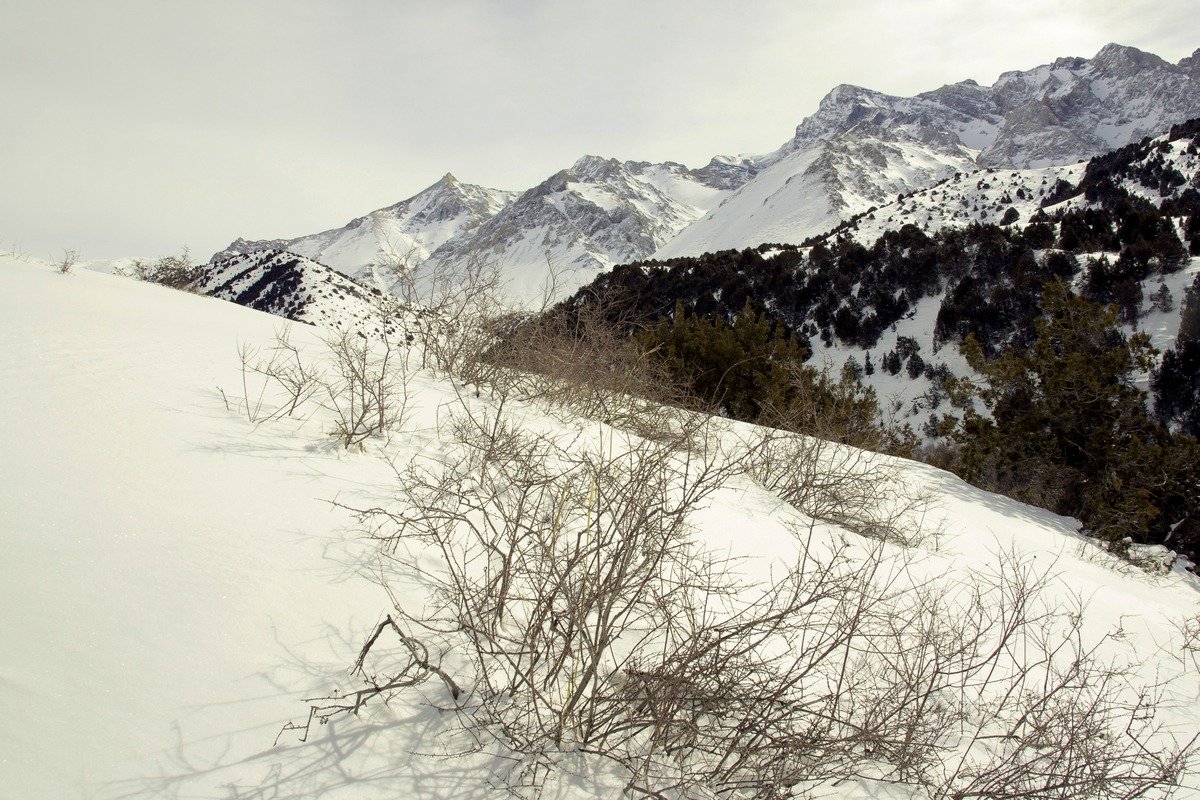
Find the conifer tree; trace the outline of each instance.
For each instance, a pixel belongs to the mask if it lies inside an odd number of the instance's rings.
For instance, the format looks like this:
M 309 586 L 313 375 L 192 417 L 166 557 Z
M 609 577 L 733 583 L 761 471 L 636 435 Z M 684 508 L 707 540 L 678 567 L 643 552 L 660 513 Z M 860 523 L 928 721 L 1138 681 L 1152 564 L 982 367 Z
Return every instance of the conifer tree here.
M 986 359 L 978 342 L 969 338 L 965 350 L 969 361 L 986 383 L 979 395 L 991 413 L 990 420 L 969 410 L 957 436 L 961 449 L 961 470 L 968 480 L 1081 520 L 1088 531 L 1109 542 L 1158 540 L 1195 507 L 1194 468 L 1180 453 L 1193 451 L 1194 442 L 1175 439 L 1147 413 L 1145 394 L 1134 384 L 1135 375 L 1150 368 L 1155 354 L 1145 333 L 1126 339 L 1120 332 L 1115 310 L 1074 295 L 1058 280 L 1046 286 L 1042 301 L 1043 316 L 1036 324 L 1036 339 L 1028 350 L 1009 349 L 996 358 Z

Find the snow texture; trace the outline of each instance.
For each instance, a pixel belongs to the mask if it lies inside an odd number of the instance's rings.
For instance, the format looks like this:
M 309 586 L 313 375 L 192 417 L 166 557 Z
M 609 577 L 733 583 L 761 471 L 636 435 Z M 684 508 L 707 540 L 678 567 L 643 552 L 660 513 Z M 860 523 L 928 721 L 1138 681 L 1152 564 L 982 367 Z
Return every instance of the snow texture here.
M 390 601 L 371 579 L 382 563 L 347 515 L 326 501 L 373 504 L 392 496 L 393 464 L 438 459 L 444 448 L 435 423 L 445 407 L 462 401 L 485 409 L 488 397 L 462 399 L 452 383 L 426 372 L 412 375 L 411 417 L 390 442 L 372 441 L 364 453 L 333 447 L 321 417 L 252 424 L 244 413 L 237 343 L 266 348 L 283 323 L 280 318 L 222 301 L 87 270 L 62 275 L 49 265 L 0 256 L 0 379 L 3 383 L 0 529 L 7 567 L 0 589 L 0 798 L 502 797 L 508 794 L 490 785 L 493 765 L 480 755 L 445 758 L 455 740 L 446 720 L 417 691 L 362 719 L 347 718 L 321 728 L 304 744 L 294 732 L 272 746 L 285 721 L 304 719 L 306 698 L 349 686 L 346 668 Z M 896 461 L 904 480 L 931 491 L 941 535 L 913 549 L 915 575 L 958 580 L 993 569 L 1001 552 L 1014 552 L 1035 572 L 1053 575 L 1050 602 L 1078 593 L 1086 599 L 1085 634 L 1122 631 L 1103 645 L 1113 661 L 1132 660 L 1146 681 L 1170 681 L 1159 713 L 1177 737 L 1200 731 L 1196 667 L 1182 655 L 1182 625 L 1200 615 L 1200 583 L 1180 569 L 1154 576 L 1124 567 L 1075 534 L 1075 522 L 971 487 L 927 465 Z M 696 537 L 714 550 L 744 557 L 746 577 L 764 581 L 795 546 L 784 525 L 797 514 L 748 478 L 719 491 L 697 517 Z M 548 795 L 568 800 L 620 794 L 612 771 L 581 758 L 566 760 Z M 830 798 L 906 797 L 897 786 L 857 778 L 817 788 Z M 520 412 L 541 431 L 604 431 L 605 427 L 529 405 Z M 307 353 L 319 353 L 321 329 L 297 324 L 290 338 Z M 1194 773 L 1178 797 L 1200 797 Z M 821 524 L 816 535 L 836 540 L 843 533 Z

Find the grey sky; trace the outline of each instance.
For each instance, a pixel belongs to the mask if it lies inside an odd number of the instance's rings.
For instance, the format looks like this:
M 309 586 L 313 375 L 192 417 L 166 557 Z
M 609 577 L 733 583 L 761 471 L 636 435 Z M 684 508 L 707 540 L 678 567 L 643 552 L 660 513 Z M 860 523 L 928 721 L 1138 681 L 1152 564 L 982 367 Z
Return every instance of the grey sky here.
M 592 0 L 339 0 L 0 0 L 0 188 L 0 247 L 54 258 L 70 246 L 90 258 L 166 254 L 187 243 L 202 258 L 234 238 L 292 237 L 343 224 L 353 217 L 410 196 L 451 170 L 461 180 L 501 188 L 526 189 L 586 153 L 699 166 L 713 155 L 770 151 L 782 143 L 836 83 L 854 83 L 894 94 L 910 94 L 969 77 L 990 84 L 1003 70 L 1033 67 L 1064 55 L 1091 56 L 1109 40 L 1140 47 L 1175 62 L 1200 46 L 1200 19 L 1194 0 L 1008 0 L 1001 2 L 866 0 Z

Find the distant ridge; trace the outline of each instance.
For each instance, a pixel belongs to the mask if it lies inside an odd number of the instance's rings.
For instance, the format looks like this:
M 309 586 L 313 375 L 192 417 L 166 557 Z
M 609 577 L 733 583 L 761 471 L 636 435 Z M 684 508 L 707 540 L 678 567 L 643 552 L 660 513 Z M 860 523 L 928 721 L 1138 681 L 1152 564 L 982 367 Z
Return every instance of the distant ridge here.
M 451 271 L 482 262 L 497 265 L 513 298 L 533 298 L 547 291 L 564 296 L 619 263 L 653 257 L 664 258 L 776 242 L 797 244 L 871 208 L 961 173 L 984 168 L 1028 169 L 1076 164 L 1200 114 L 1200 49 L 1176 65 L 1132 47 L 1109 43 L 1092 58 L 1066 57 L 1032 69 L 1006 72 L 990 87 L 968 79 L 905 99 L 850 85 L 835 86 L 779 149 L 761 156 L 716 157 L 699 170 L 671 162 L 656 164 L 586 156 L 525 192 L 490 189 L 461 182 L 451 173 L 411 198 L 355 219 L 341 227 L 289 240 L 235 241 L 213 260 L 263 249 L 288 250 L 331 267 L 382 291 L 389 291 L 394 267 L 430 272 Z

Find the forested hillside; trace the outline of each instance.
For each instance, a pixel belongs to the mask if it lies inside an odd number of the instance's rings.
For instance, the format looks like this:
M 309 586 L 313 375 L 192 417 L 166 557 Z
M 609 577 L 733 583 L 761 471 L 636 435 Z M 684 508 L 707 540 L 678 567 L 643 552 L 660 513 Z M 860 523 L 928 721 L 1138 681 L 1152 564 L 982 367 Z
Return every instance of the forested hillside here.
M 768 423 L 793 401 L 795 363 L 809 361 L 809 382 L 872 403 L 881 430 L 875 444 L 909 453 L 923 453 L 977 483 L 1079 518 L 1106 540 L 1164 541 L 1195 556 L 1193 437 L 1198 431 L 1194 395 L 1200 386 L 1200 119 L 1089 161 L 1076 184 L 1060 179 L 1039 192 L 1037 208 L 1027 219 L 1000 210 L 1006 204 L 986 179 L 960 175 L 953 181 L 974 183 L 979 197 L 991 198 L 997 223 L 953 224 L 954 214 L 926 214 L 923 225 L 912 221 L 861 242 L 859 229 L 888 216 L 912 219 L 914 209 L 933 208 L 952 194 L 933 188 L 849 221 L 803 247 L 775 244 L 660 262 L 634 262 L 607 272 L 560 307 L 568 315 L 595 309 L 645 342 L 696 394 L 721 404 L 726 414 Z M 824 361 L 834 370 L 822 380 L 812 368 Z

